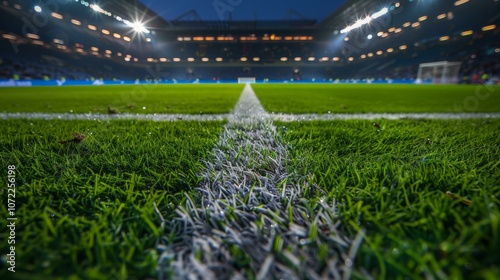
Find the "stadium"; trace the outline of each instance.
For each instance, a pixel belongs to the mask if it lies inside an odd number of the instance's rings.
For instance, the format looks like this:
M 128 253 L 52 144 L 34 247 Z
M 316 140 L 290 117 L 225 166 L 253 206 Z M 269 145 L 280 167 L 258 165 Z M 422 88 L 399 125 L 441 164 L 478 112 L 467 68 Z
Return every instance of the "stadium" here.
M 1 279 L 497 279 L 500 269 L 500 0 L 426 0 L 250 1 L 246 0 L 180 1 L 128 0 L 5 0 L 0 3 L 0 101 L 1 223 Z

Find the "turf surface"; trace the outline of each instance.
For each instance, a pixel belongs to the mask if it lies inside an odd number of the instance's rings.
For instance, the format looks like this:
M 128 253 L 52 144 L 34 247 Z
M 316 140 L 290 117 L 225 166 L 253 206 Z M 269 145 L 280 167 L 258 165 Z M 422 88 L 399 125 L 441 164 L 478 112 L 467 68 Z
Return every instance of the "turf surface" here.
M 500 112 L 500 86 L 436 85 L 352 85 L 316 84 L 257 84 L 252 86 L 265 109 L 269 112 L 292 113 L 318 113 L 322 114 L 331 113 L 414 113 L 437 112 Z
M 8 165 L 15 165 L 17 190 L 15 199 L 17 220 L 16 233 L 16 277 L 30 279 L 35 275 L 41 278 L 61 277 L 67 280 L 72 274 L 87 279 L 143 279 L 147 277 L 154 277 L 157 258 L 154 242 L 161 232 L 159 220 L 154 211 L 153 202 L 167 219 L 172 216 L 177 205 L 184 199 L 183 192 L 192 190 L 198 186 L 199 179 L 197 175 L 205 160 L 210 158 L 213 146 L 222 128 L 222 122 L 173 122 L 117 121 L 104 122 L 92 121 L 78 121 L 10 120 L 0 123 L 0 165 L 6 175 Z M 61 144 L 57 141 L 71 139 L 74 130 L 87 135 L 82 143 Z M 7 205 L 6 200 L 0 205 L 1 227 L 6 229 Z M 0 279 L 8 279 L 1 274 L 8 273 L 3 253 Z M 0 246 L 2 252 L 8 252 L 8 242 L 2 242 Z M 8 231 L 2 230 L 0 234 L 2 241 L 7 240 Z M 2 185 L 6 185 L 7 175 L 0 179 Z M 7 197 L 7 191 L 2 187 L 2 197 Z
M 367 121 L 353 121 L 278 123 L 285 144 L 290 144 L 291 162 L 287 169 L 309 176 L 309 180 L 327 191 L 328 203 L 337 200 L 344 231 L 353 236 L 362 228 L 366 229 L 365 241 L 357 257 L 354 278 L 364 279 L 363 272 L 380 279 L 417 278 L 447 278 L 451 279 L 492 278 L 500 274 L 499 264 L 500 174 L 500 120 L 438 121 L 405 120 L 401 121 L 379 121 L 379 128 Z M 162 233 L 153 206 L 154 201 L 166 219 L 172 218 L 177 205 L 184 200 L 183 191 L 190 191 L 199 184 L 198 174 L 204 160 L 210 160 L 211 151 L 222 128 L 222 122 L 74 121 L 10 120 L 0 123 L 0 166 L 16 165 L 16 214 L 19 218 L 16 238 L 18 278 L 57 276 L 66 279 L 72 276 L 91 279 L 130 278 L 154 278 L 157 258 L 154 242 Z M 355 112 L 460 112 L 500 111 L 499 87 L 450 86 L 348 85 L 253 85 L 266 110 L 300 113 Z M 133 94 L 142 87 L 117 86 L 95 87 L 12 88 L 0 91 L 0 111 L 18 112 L 27 111 L 67 113 L 106 113 L 108 103 L 123 113 L 227 113 L 232 109 L 242 90 L 242 85 L 180 85 L 158 86 L 151 85 L 142 99 Z M 71 139 L 74 131 L 85 133 L 86 139 L 81 143 L 60 144 L 56 141 Z M 446 190 L 471 199 L 472 206 L 446 195 Z M 304 202 L 313 206 L 319 197 L 305 197 Z M 7 203 L 1 203 L 0 214 L 7 218 Z M 3 254 L 0 278 L 5 279 L 6 268 Z M 2 242 L 0 249 L 7 253 L 8 243 Z M 2 231 L 0 237 L 6 241 L 7 231 Z M 2 176 L 0 182 L 5 185 L 7 176 Z M 0 227 L 6 227 L 4 218 L 0 223 Z M 2 188 L 3 198 L 8 196 Z M 234 265 L 241 265 L 236 258 Z
M 420 279 L 424 278 L 457 279 L 494 279 L 500 272 L 500 235 L 500 120 L 434 121 L 400 121 L 379 121 L 380 130 L 369 121 L 354 121 L 281 123 L 279 127 L 284 138 L 290 145 L 293 162 L 288 168 L 303 174 L 312 174 L 311 181 L 327 191 L 330 201 L 336 200 L 345 229 L 353 235 L 361 228 L 366 228 L 365 241 L 357 257 L 357 272 L 355 278 L 364 279 L 363 271 L 379 279 Z M 465 204 L 466 200 L 454 199 L 446 195 L 447 191 L 471 199 L 472 205 Z
M 234 84 L 214 85 L 153 85 L 93 86 L 34 87 L 24 87 L 2 88 L 0 92 L 0 112 L 36 112 L 59 113 L 108 113 L 108 105 L 122 113 L 134 113 L 145 114 L 160 113 L 213 114 L 228 113 L 235 105 L 243 89 L 243 85 Z

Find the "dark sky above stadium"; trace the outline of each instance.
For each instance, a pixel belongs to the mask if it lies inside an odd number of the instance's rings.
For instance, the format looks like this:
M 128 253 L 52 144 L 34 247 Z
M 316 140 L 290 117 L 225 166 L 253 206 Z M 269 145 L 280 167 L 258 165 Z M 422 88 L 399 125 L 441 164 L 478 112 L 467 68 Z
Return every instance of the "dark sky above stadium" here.
M 202 20 L 228 20 L 231 14 L 232 20 L 270 20 L 301 19 L 301 15 L 308 19 L 322 20 L 346 2 L 346 0 L 139 0 L 146 6 L 167 20 L 173 20 L 194 8 Z M 293 14 L 286 16 L 291 9 L 299 13 L 300 15 Z M 190 20 L 195 19 L 192 17 L 184 18 Z

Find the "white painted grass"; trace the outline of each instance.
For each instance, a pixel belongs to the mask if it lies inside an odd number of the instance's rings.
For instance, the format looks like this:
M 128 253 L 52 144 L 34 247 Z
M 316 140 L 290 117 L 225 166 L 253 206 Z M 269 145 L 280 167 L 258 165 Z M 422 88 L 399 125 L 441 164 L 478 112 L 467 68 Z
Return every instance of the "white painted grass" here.
M 6 113 L 4 112 L 0 114 L 0 119 L 6 120 L 11 119 L 32 119 L 55 120 L 128 120 L 176 121 L 217 121 L 224 120 L 230 117 L 242 117 L 232 114 L 118 114 L 114 115 L 102 114 L 90 114 L 50 113 Z M 398 113 L 373 113 L 351 114 L 286 114 L 275 113 L 266 115 L 267 118 L 274 121 L 283 121 L 287 122 L 300 121 L 339 120 L 362 120 L 385 119 L 391 120 L 408 119 L 469 119 L 491 118 L 494 119 L 500 118 L 500 113 Z
M 140 120 L 163 121 L 219 121 L 227 119 L 228 114 L 80 114 L 60 113 L 62 114 L 54 113 L 4 113 L 0 113 L 0 119 L 31 119 L 54 120 L 131 120 Z
M 318 187 L 309 183 L 311 178 L 297 174 L 289 174 L 286 169 L 288 149 L 280 140 L 275 127 L 253 92 L 247 84 L 226 125 L 213 152 L 214 162 L 205 162 L 205 169 L 200 175 L 202 179 L 199 189 L 199 198 L 187 197 L 187 202 L 177 209 L 177 218 L 170 222 L 165 222 L 166 234 L 175 237 L 170 240 L 163 238 L 158 241 L 158 248 L 161 254 L 158 265 L 160 279 L 168 277 L 169 271 L 173 273 L 173 278 L 188 279 L 244 279 L 249 271 L 259 279 L 349 278 L 355 256 L 362 239 L 362 234 L 352 242 L 339 231 L 335 201 L 325 201 L 324 194 Z M 247 259 L 247 264 L 239 267 L 244 261 L 235 259 L 232 253 L 237 247 Z M 320 262 L 318 251 L 319 246 L 326 246 L 328 261 Z
M 366 120 L 383 119 L 392 120 L 415 119 L 440 119 L 444 120 L 467 119 L 500 118 L 500 113 L 373 113 L 351 114 L 282 114 L 276 113 L 274 114 L 270 114 L 270 118 L 275 121 L 279 121 L 292 122 L 297 121 L 340 120 Z

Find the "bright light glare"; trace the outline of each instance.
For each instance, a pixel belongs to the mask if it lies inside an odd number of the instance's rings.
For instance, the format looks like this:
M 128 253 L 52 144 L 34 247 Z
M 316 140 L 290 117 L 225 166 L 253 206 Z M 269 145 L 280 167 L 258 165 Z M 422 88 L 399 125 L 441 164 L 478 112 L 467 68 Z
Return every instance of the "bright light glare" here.
M 150 31 L 149 30 L 145 28 L 143 24 L 139 22 L 135 22 L 133 23 L 127 20 L 124 20 L 123 22 L 134 29 L 137 32 L 150 33 Z
M 34 8 L 35 11 L 39 13 L 43 10 L 42 9 L 40 6 L 36 5 Z
M 371 17 L 373 19 L 375 19 L 379 17 L 388 13 L 388 8 L 384 8 L 378 12 L 374 13 Z
M 348 26 L 340 31 L 340 33 L 345 33 L 349 32 L 354 29 L 362 26 L 369 23 L 374 19 L 376 19 L 388 13 L 388 8 L 383 8 L 383 9 L 363 19 L 361 19 L 357 21 L 352 25 Z
M 351 26 L 347 26 L 347 27 L 341 30 L 340 33 L 344 33 L 348 32 L 354 28 L 351 28 Z
M 373 35 L 369 34 L 367 37 L 368 40 L 369 38 L 369 40 L 373 38 Z

